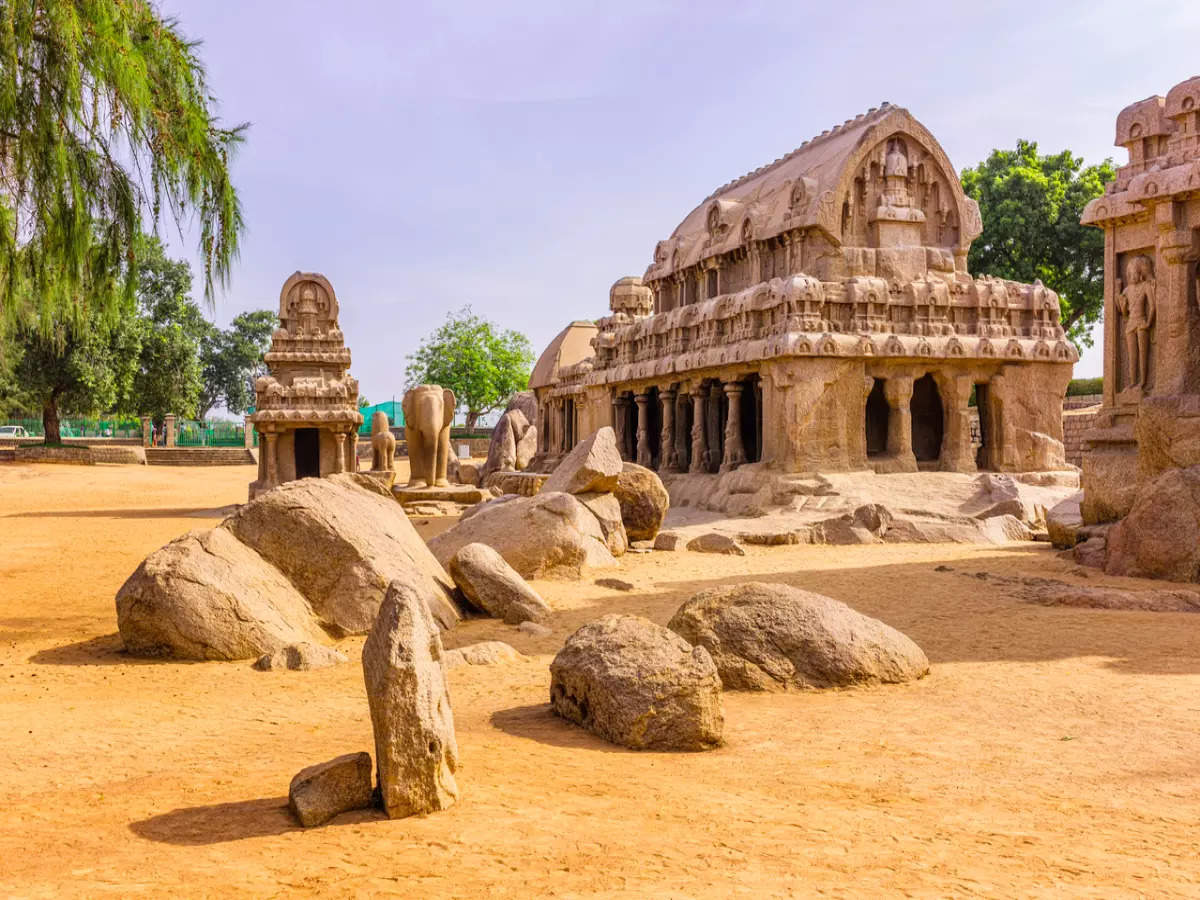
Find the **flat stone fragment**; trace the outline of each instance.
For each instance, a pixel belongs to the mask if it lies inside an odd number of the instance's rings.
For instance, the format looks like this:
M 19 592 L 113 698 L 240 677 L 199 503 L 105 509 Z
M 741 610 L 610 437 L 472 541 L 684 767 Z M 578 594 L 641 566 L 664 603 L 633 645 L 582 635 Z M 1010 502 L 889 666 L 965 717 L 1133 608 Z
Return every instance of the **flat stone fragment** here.
M 611 614 L 580 628 L 568 639 L 551 664 L 551 703 L 555 713 L 611 742 L 634 749 L 663 750 L 708 750 L 722 744 L 723 722 L 720 681 L 711 657 L 704 648 L 694 647 L 657 624 L 638 616 Z
M 654 550 L 673 552 L 685 549 L 686 542 L 683 536 L 675 532 L 667 531 L 662 531 L 657 534 L 654 539 L 652 544 Z
M 1050 541 L 1055 548 L 1068 549 L 1076 545 L 1079 531 L 1083 526 L 1081 507 L 1084 495 L 1081 490 L 1050 508 L 1046 514 L 1046 525 Z
M 1132 591 L 1115 588 L 1061 585 L 1050 588 L 1031 597 L 1029 602 L 1047 606 L 1053 606 L 1158 612 L 1200 612 L 1200 594 L 1185 590 L 1152 590 Z
M 532 621 L 527 621 L 522 623 L 518 626 L 518 630 L 533 637 L 543 637 L 551 635 L 554 632 L 550 628 L 542 624 Z
M 446 651 L 445 660 L 448 668 L 464 665 L 477 666 L 488 666 L 511 662 L 522 662 L 528 659 L 509 644 L 499 641 L 484 641 Z
M 750 582 L 703 591 L 682 605 L 667 626 L 689 642 L 710 651 L 725 688 L 770 691 L 825 688 L 910 681 L 928 674 L 930 664 L 924 652 L 904 634 L 831 598 L 782 584 Z
M 545 618 L 551 611 L 550 607 L 504 559 L 496 550 L 483 543 L 470 543 L 458 550 L 448 564 L 449 573 L 468 601 L 475 607 L 511 625 L 517 625 L 523 622 Z
M 593 492 L 613 492 L 622 469 L 622 460 L 616 444 L 615 433 L 611 427 L 606 426 L 599 429 L 590 436 L 576 445 L 559 464 L 543 486 L 543 492 L 562 492 L 574 494 Z
M 347 656 L 340 652 L 326 645 L 305 642 L 285 646 L 271 653 L 265 654 L 254 663 L 253 668 L 261 671 L 282 670 L 306 671 L 328 667 L 349 661 Z
M 455 775 L 459 759 L 440 636 L 421 594 L 399 579 L 389 587 L 376 620 L 362 649 L 362 664 L 375 740 L 378 781 L 383 807 L 391 819 L 446 809 L 456 801 L 459 793 Z
M 687 550 L 697 552 L 744 556 L 746 551 L 736 540 L 729 536 L 715 532 L 710 532 L 691 539 L 687 544 Z
M 304 769 L 292 779 L 289 790 L 289 808 L 302 827 L 313 827 L 326 823 L 340 813 L 370 807 L 372 802 L 372 775 L 370 754 L 366 752 L 350 753 Z

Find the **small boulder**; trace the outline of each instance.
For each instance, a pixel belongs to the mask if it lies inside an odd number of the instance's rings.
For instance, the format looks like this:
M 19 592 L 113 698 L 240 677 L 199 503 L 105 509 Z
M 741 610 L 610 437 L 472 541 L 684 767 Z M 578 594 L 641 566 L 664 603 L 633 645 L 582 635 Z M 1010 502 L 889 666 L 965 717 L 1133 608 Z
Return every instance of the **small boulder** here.
M 624 555 L 628 546 L 627 537 L 622 518 L 620 504 L 612 493 L 590 492 L 576 495 L 577 499 L 595 516 L 605 537 L 608 548 L 614 557 Z
M 297 643 L 288 645 L 260 657 L 252 666 L 259 671 L 284 670 L 306 671 L 328 667 L 349 661 L 345 654 L 325 645 L 310 643 Z
M 561 492 L 575 494 L 594 492 L 611 492 L 617 487 L 617 480 L 622 470 L 622 461 L 618 450 L 614 430 L 609 426 L 605 426 L 577 444 L 558 465 L 542 487 L 543 492 Z
M 685 549 L 686 542 L 684 536 L 672 531 L 661 531 L 654 537 L 653 546 L 654 550 L 671 552 L 678 551 Z
M 611 614 L 580 628 L 568 639 L 551 664 L 551 703 L 555 713 L 614 743 L 634 749 L 665 750 L 707 750 L 721 745 L 723 729 L 720 680 L 708 651 L 695 647 L 658 625 L 639 616 Z
M 667 626 L 688 641 L 710 651 L 726 688 L 771 691 L 824 688 L 910 681 L 929 673 L 929 661 L 923 651 L 904 634 L 833 599 L 786 585 L 750 582 L 703 591 L 682 605 Z
M 518 626 L 518 630 L 532 637 L 546 637 L 553 633 L 552 629 L 540 623 L 532 621 L 527 621 L 522 623 Z
M 329 761 L 303 769 L 292 779 L 289 790 L 289 808 L 302 827 L 312 827 L 324 824 L 342 812 L 370 807 L 372 802 L 372 783 L 371 760 L 369 753 L 360 752 L 341 756 Z
M 708 532 L 690 540 L 686 546 L 689 551 L 697 552 L 744 556 L 746 551 L 733 537 L 715 532 Z
M 655 472 L 634 463 L 625 462 L 622 466 L 613 492 L 619 502 L 628 540 L 653 540 L 659 531 L 670 505 L 670 496 L 661 480 Z
M 484 480 L 493 472 L 514 470 L 518 468 L 518 446 L 523 437 L 529 432 L 533 430 L 528 419 L 519 409 L 510 409 L 502 415 L 493 430 L 488 452 L 481 475 Z
M 458 765 L 458 753 L 440 635 L 422 595 L 408 583 L 397 580 L 390 585 L 362 650 L 362 664 L 375 741 L 379 788 L 383 807 L 391 819 L 446 809 L 456 801 L 459 792 L 454 773 Z
M 486 666 L 512 662 L 522 662 L 528 659 L 509 644 L 499 641 L 485 641 L 446 651 L 445 660 L 448 668 L 464 665 L 479 666 Z
M 1066 498 L 1050 508 L 1046 515 L 1046 525 L 1050 541 L 1055 548 L 1068 549 L 1075 546 L 1079 530 L 1083 527 L 1081 508 L 1084 493 L 1081 491 Z
M 225 660 L 254 659 L 289 644 L 320 643 L 326 637 L 313 618 L 309 604 L 281 572 L 222 528 L 191 531 L 148 555 L 116 594 L 117 625 L 127 651 L 135 655 L 197 660 Z
M 447 568 L 453 580 L 473 606 L 511 625 L 518 625 L 522 622 L 542 619 L 551 612 L 550 607 L 504 559 L 495 549 L 483 543 L 470 543 L 458 550 L 450 560 Z
M 559 577 L 578 578 L 584 570 L 594 567 L 608 567 L 616 565 L 598 520 L 571 494 L 541 492 L 534 496 L 499 500 L 481 506 L 470 517 L 431 539 L 428 546 L 436 558 L 445 565 L 463 547 L 471 543 L 484 543 L 495 549 L 518 574 L 525 578 Z

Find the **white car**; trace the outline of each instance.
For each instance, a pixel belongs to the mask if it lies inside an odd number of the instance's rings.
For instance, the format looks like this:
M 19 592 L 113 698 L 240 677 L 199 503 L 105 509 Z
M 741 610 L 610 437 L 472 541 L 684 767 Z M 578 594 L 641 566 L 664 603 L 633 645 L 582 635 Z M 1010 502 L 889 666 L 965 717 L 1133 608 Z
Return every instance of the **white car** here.
M 12 425 L 0 426 L 0 438 L 25 438 L 29 437 L 28 432 L 22 426 Z

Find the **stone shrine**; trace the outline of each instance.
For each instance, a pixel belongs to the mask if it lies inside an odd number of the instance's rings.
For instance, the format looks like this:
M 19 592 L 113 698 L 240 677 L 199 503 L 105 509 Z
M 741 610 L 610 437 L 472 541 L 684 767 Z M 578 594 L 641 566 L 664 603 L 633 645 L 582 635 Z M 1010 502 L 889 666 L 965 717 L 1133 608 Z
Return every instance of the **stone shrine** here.
M 609 317 L 568 325 L 543 353 L 530 380 L 539 404 L 539 451 L 554 458 L 603 425 L 613 425 L 623 457 L 662 472 L 712 473 L 759 461 L 784 472 L 872 469 L 878 472 L 1003 470 L 1013 472 L 1066 469 L 1060 408 L 1077 354 L 1060 327 L 1058 295 L 1039 283 L 1029 285 L 967 273 L 968 250 L 982 228 L 978 205 L 964 194 L 955 170 L 934 137 L 904 109 L 886 104 L 813 138 L 796 150 L 721 187 L 691 212 L 667 239 L 658 243 L 644 277 L 623 277 L 611 288 Z M 972 438 L 973 399 L 978 406 L 979 438 Z
M 349 375 L 350 353 L 338 324 L 338 301 L 330 282 L 321 274 L 296 272 L 283 283 L 279 303 L 280 328 L 274 332 L 271 346 L 264 359 L 270 373 L 255 382 L 255 411 L 250 418 L 260 439 L 258 479 L 249 486 L 250 499 L 282 483 L 301 478 L 356 471 L 356 433 L 363 420 L 357 409 L 358 381 Z
M 1128 150 L 1129 159 L 1103 194 L 1086 207 L 1081 222 L 1105 229 L 1104 396 L 1094 429 L 1085 436 L 1083 521 L 1092 524 L 1114 520 L 1129 514 L 1140 488 L 1168 469 L 1200 464 L 1200 289 L 1197 266 L 1200 259 L 1200 76 L 1175 85 L 1164 97 L 1156 95 L 1126 107 L 1117 117 L 1115 144 Z

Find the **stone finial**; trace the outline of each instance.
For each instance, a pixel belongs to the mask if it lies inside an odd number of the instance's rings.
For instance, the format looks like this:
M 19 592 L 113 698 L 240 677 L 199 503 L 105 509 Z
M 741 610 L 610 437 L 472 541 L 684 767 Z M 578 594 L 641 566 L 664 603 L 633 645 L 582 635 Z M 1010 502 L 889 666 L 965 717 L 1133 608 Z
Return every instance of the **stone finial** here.
M 610 288 L 610 308 L 613 313 L 625 313 L 636 318 L 650 315 L 653 311 L 653 294 L 650 288 L 644 285 L 641 278 L 634 276 L 628 276 L 620 279 Z

